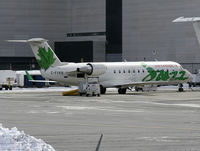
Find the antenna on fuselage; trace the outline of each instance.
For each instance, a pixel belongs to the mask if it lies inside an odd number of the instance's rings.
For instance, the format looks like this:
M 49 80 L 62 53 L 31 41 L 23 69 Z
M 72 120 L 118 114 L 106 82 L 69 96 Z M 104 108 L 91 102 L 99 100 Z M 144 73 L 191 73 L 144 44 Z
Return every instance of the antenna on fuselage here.
M 158 61 L 156 57 L 157 52 L 158 51 L 154 50 L 153 49 L 152 54 L 154 57 L 154 61 Z

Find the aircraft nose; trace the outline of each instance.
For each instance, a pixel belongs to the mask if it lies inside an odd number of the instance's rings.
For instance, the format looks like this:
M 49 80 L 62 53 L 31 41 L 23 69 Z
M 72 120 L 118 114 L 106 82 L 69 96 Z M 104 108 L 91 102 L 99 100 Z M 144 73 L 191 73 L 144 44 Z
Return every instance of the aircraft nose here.
M 187 81 L 189 82 L 193 80 L 193 77 L 191 73 L 187 70 L 186 71 L 186 75 L 189 77 Z

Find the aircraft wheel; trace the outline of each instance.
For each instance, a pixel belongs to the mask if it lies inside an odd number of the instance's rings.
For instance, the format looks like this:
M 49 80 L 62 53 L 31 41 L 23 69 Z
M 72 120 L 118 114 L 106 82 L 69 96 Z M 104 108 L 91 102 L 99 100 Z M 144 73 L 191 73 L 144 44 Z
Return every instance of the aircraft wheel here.
M 106 88 L 104 88 L 101 84 L 100 86 L 100 92 L 101 94 L 105 94 L 106 92 Z
M 8 90 L 10 88 L 7 86 L 5 86 L 5 90 Z
M 178 90 L 179 92 L 183 92 L 184 91 L 183 86 L 183 84 L 179 84 L 179 89 Z
M 128 89 L 125 88 L 119 88 L 118 91 L 119 94 L 126 94 L 126 90 Z
M 139 92 L 137 91 L 143 91 L 143 88 L 136 86 L 135 87 L 135 91 Z
M 179 92 L 183 92 L 185 90 L 183 88 L 179 88 L 178 90 Z

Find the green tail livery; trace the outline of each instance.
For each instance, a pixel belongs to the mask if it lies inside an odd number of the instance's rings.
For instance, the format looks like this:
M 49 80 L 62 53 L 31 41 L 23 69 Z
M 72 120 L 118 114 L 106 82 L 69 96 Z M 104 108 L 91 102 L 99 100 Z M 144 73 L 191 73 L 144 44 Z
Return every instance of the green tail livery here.
M 54 55 L 50 48 L 48 46 L 48 50 L 47 52 L 44 46 L 44 48 L 40 47 L 39 46 L 38 53 L 37 55 L 41 58 L 39 59 L 37 59 L 37 61 L 41 68 L 46 70 L 55 62 L 56 58 L 54 58 Z

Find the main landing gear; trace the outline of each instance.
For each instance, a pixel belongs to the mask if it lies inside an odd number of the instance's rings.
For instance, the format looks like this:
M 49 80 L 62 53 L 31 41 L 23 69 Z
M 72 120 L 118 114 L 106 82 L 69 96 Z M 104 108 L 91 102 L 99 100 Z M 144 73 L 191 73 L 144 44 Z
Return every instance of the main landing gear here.
M 179 92 L 183 92 L 184 91 L 183 86 L 183 84 L 179 84 L 178 92 L 179 90 Z
M 106 88 L 104 88 L 101 84 L 100 87 L 100 94 L 105 94 L 106 92 Z
M 126 94 L 126 90 L 128 89 L 125 88 L 119 88 L 118 91 L 119 94 Z

